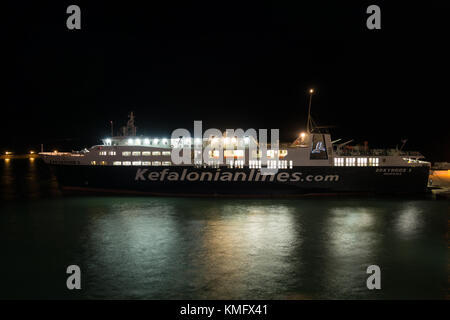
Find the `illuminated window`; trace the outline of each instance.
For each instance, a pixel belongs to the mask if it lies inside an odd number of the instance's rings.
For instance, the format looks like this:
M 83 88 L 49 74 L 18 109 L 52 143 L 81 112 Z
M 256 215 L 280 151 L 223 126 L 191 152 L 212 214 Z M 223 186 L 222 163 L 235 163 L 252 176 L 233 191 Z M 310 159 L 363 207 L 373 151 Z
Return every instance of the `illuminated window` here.
M 171 154 L 171 152 L 169 151 L 163 151 L 162 154 L 164 156 L 170 156 Z
M 152 164 L 154 166 L 160 166 L 161 164 L 161 162 L 159 161 L 153 161 Z
M 150 140 L 147 138 L 145 139 L 144 140 L 144 145 L 149 145 L 150 144 Z
M 141 154 L 141 152 L 139 151 L 136 151 L 132 152 L 132 155 L 135 156 L 140 156 Z
M 357 166 L 367 166 L 367 158 L 357 158 Z
M 132 164 L 134 166 L 140 166 L 141 165 L 141 161 L 133 161 Z
M 151 154 L 151 152 L 149 151 L 143 151 L 142 154 L 142 156 L 150 156 Z
M 125 166 L 130 166 L 131 164 L 131 162 L 129 161 L 124 161 L 123 164 Z
M 103 165 L 107 165 L 107 162 L 105 161 L 101 161 L 101 163 L 99 164 Z
M 170 166 L 171 164 L 171 162 L 169 161 L 163 161 L 162 164 L 164 166 Z
M 150 166 L 151 164 L 151 162 L 147 161 L 143 161 L 142 164 L 144 166 Z
M 345 163 L 346 166 L 355 166 L 355 158 L 345 158 L 346 162 Z
M 111 151 L 110 150 L 109 155 L 114 155 L 112 156 L 116 155 L 116 151 Z
M 121 161 L 115 161 L 114 160 L 113 165 L 121 165 L 122 164 Z
M 369 166 L 379 166 L 379 158 L 369 158 Z
M 152 155 L 155 156 L 160 156 L 161 154 L 161 152 L 159 151 L 156 151 L 152 152 Z
M 91 161 L 91 165 L 96 165 L 96 161 Z
M 131 154 L 131 152 L 129 151 L 124 151 L 123 153 L 122 151 L 122 156 L 130 156 Z
M 101 151 L 100 150 L 99 155 L 107 155 L 107 152 L 105 151 Z
M 128 145 L 133 145 L 133 140 L 132 139 L 128 139 Z
M 289 162 L 289 168 L 292 169 L 293 169 L 293 162 L 291 159 Z
M 334 165 L 337 166 L 344 166 L 344 158 L 334 158 Z

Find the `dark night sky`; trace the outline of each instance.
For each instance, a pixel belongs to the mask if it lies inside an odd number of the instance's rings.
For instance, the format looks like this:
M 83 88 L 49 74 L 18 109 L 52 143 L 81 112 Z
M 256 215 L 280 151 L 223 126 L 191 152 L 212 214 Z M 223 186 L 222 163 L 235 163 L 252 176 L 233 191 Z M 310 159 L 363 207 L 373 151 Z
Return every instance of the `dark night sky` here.
M 357 142 L 369 141 L 370 146 L 393 147 L 403 138 L 409 138 L 406 149 L 417 149 L 433 160 L 450 161 L 448 118 L 444 113 L 448 109 L 449 59 L 448 5 L 424 1 L 419 4 L 375 1 L 351 4 L 335 1 L 312 1 L 308 4 L 275 1 L 271 4 L 212 1 L 189 4 L 164 1 L 165 5 L 152 1 L 110 3 L 70 1 L 34 2 L 29 5 L 4 6 L 2 21 L 7 24 L 3 50 L 7 85 L 2 100 L 1 150 L 36 147 L 43 142 L 48 149 L 56 147 L 77 148 L 88 147 L 109 134 L 109 120 L 114 120 L 116 127 L 125 123 L 128 111 L 134 111 L 137 117 L 138 133 L 168 137 L 173 129 L 181 127 L 192 129 L 194 120 L 203 120 L 204 128 L 280 128 L 282 140 L 292 140 L 305 127 L 307 104 L 307 89 L 312 86 L 318 91 L 313 100 L 313 115 L 319 124 L 336 126 L 331 132 L 333 138 L 353 139 Z M 72 32 L 66 28 L 66 7 L 77 3 L 82 9 L 82 30 Z M 382 29 L 373 31 L 366 28 L 366 7 L 371 4 L 379 4 L 382 14 Z

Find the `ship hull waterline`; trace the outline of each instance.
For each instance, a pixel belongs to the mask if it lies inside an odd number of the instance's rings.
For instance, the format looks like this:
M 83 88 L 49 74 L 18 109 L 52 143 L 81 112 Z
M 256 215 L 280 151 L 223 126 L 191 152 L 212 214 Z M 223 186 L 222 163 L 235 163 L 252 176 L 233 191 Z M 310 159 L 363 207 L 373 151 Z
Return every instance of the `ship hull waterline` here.
M 52 172 L 56 175 L 60 187 L 63 191 L 74 192 L 154 195 L 181 196 L 242 196 L 246 197 L 271 196 L 289 196 L 343 194 L 406 194 L 425 193 L 427 189 L 429 171 L 428 167 L 322 167 L 303 166 L 290 169 L 278 169 L 274 175 L 263 175 L 259 169 L 243 168 L 201 168 L 190 166 L 172 166 L 168 167 L 154 166 L 95 166 L 73 165 L 51 165 Z

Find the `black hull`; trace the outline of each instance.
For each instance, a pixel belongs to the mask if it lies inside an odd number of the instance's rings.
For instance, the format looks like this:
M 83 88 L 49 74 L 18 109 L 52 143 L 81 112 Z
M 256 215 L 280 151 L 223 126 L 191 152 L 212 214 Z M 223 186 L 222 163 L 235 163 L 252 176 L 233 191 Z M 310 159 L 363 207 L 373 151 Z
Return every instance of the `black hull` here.
M 246 169 L 176 167 L 89 166 L 77 165 L 52 165 L 53 171 L 56 175 L 62 190 L 105 192 L 164 195 L 180 195 L 213 196 L 217 195 L 258 196 L 292 196 L 310 194 L 367 193 L 387 194 L 408 193 L 424 193 L 427 187 L 429 171 L 429 167 L 294 167 L 294 169 L 280 169 L 275 176 L 261 176 L 259 169 Z

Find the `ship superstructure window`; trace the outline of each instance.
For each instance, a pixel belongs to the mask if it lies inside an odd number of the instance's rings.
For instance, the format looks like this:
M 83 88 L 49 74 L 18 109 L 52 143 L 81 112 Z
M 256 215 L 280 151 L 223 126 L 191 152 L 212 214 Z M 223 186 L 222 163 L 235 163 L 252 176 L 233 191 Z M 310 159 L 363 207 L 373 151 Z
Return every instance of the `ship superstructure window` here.
M 163 151 L 162 154 L 164 156 L 170 156 L 171 154 L 171 152 L 169 151 Z
M 131 164 L 131 162 L 129 161 L 123 161 L 123 165 L 126 166 L 130 166 Z
M 100 150 L 99 155 L 107 155 L 107 152 L 105 151 L 101 151 Z
M 115 156 L 116 155 L 116 151 L 111 151 L 110 150 L 109 155 Z
M 142 156 L 150 156 L 151 154 L 151 152 L 149 151 L 143 151 L 142 154 Z
M 143 161 L 142 164 L 144 166 L 150 166 L 151 164 L 151 162 L 149 161 Z
M 344 166 L 344 158 L 334 158 L 334 165 L 337 166 Z
M 139 151 L 133 151 L 132 154 L 132 156 L 140 156 L 141 154 L 141 152 Z
M 91 161 L 91 165 L 96 165 L 96 161 Z
M 171 166 L 171 162 L 169 161 L 163 161 L 162 164 L 164 166 Z
M 159 151 L 153 151 L 152 154 L 154 156 L 160 156 L 161 154 L 161 152 Z
M 107 162 L 105 161 L 101 161 L 100 164 L 103 165 L 107 165 Z
M 123 153 L 122 151 L 122 156 L 130 156 L 131 154 L 131 152 L 129 151 L 124 151 Z
M 242 160 L 236 160 L 234 163 L 235 168 L 243 168 L 244 166 L 244 161 Z
M 253 169 L 261 168 L 261 161 L 259 160 L 250 160 L 249 163 L 249 167 Z
M 369 166 L 379 166 L 379 158 L 369 158 Z
M 132 164 L 134 166 L 140 166 L 141 165 L 141 161 L 133 161 Z
M 120 161 L 115 161 L 114 160 L 113 165 L 122 165 L 122 162 Z
M 367 166 L 367 158 L 357 158 L 357 166 Z
M 355 158 L 346 158 L 346 162 L 345 165 L 348 166 L 355 166 L 356 160 L 355 162 Z
M 289 162 L 289 168 L 292 169 L 293 169 L 293 162 L 291 159 Z
M 153 161 L 152 164 L 154 166 L 160 166 L 161 164 L 161 162 L 159 161 Z

